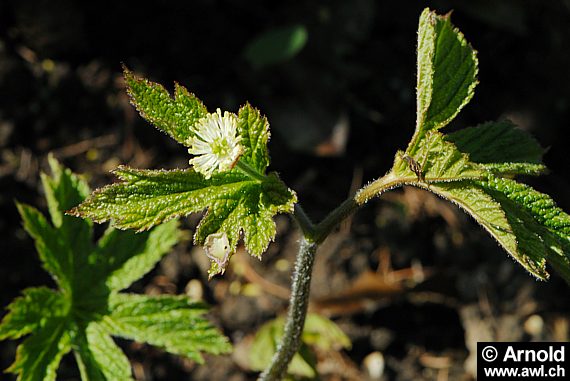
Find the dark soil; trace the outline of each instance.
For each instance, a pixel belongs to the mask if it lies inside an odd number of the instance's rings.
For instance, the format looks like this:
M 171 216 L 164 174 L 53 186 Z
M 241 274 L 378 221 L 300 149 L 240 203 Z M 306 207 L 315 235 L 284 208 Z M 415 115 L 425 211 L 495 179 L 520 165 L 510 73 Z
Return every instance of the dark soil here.
M 386 172 L 397 149 L 404 148 L 412 133 L 415 119 L 415 43 L 417 22 L 423 2 L 329 1 L 281 2 L 200 0 L 189 2 L 80 2 L 68 0 L 32 1 L 2 0 L 0 6 L 0 231 L 1 237 L 0 306 L 4 307 L 27 287 L 54 283 L 39 265 L 31 239 L 22 230 L 14 199 L 46 209 L 38 177 L 49 151 L 75 171 L 87 175 L 93 188 L 114 181 L 108 171 L 121 163 L 140 168 L 185 167 L 188 159 L 185 149 L 146 123 L 128 103 L 121 78 L 121 62 L 137 73 L 170 87 L 175 79 L 202 98 L 209 108 L 236 109 L 247 100 L 267 114 L 272 126 L 272 167 L 296 193 L 311 218 L 318 221 L 360 185 Z M 569 340 L 569 287 L 554 273 L 548 282 L 535 281 L 462 212 L 425 192 L 407 189 L 393 192 L 358 212 L 324 243 L 317 256 L 311 309 L 332 318 L 352 340 L 352 348 L 341 352 L 317 353 L 322 380 L 366 380 L 372 352 L 380 352 L 386 366 L 380 380 L 473 380 L 476 341 Z M 564 210 L 570 210 L 570 186 L 567 130 L 570 122 L 570 1 L 453 1 L 429 1 L 440 14 L 454 9 L 452 19 L 479 52 L 480 82 L 473 100 L 452 123 L 452 129 L 508 117 L 550 149 L 544 158 L 552 173 L 527 182 L 553 196 Z M 131 360 L 137 380 L 254 380 L 257 373 L 247 370 L 247 344 L 260 325 L 285 311 L 287 304 L 282 291 L 287 291 L 298 238 L 294 224 L 285 216 L 278 217 L 278 238 L 260 262 L 239 252 L 226 276 L 207 282 L 205 255 L 189 241 L 180 244 L 156 269 L 132 288 L 132 292 L 200 294 L 212 307 L 211 317 L 237 347 L 232 357 L 207 356 L 206 365 L 198 365 L 147 346 L 119 341 Z M 257 70 L 243 56 L 244 47 L 257 35 L 276 26 L 305 24 L 310 39 L 297 57 Z M 14 359 L 16 342 L 0 342 L 0 368 L 5 369 Z M 72 356 L 63 361 L 58 380 L 79 379 Z M 198 219 L 191 216 L 183 227 L 192 232 Z M 0 379 L 16 379 L 6 373 Z

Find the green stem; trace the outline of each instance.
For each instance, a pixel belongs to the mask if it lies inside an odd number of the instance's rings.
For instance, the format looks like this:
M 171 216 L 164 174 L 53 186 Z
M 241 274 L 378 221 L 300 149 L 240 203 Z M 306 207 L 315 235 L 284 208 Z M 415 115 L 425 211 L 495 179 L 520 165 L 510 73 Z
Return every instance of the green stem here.
M 360 206 L 364 204 L 373 198 L 381 196 L 384 192 L 407 184 L 412 185 L 418 183 L 417 177 L 398 177 L 393 172 L 389 172 L 384 176 L 376 180 L 364 187 L 360 189 L 354 197 L 355 202 Z
M 347 199 L 339 206 L 335 209 L 322 221 L 315 227 L 314 240 L 317 243 L 321 243 L 339 223 L 354 212 L 361 206 L 373 198 L 379 196 L 386 191 L 400 186 L 407 183 L 410 183 L 416 180 L 415 178 L 402 178 L 395 176 L 391 171 L 388 174 L 376 180 L 359 190 L 354 196 Z
M 314 241 L 313 237 L 315 233 L 315 226 L 305 212 L 299 203 L 296 202 L 293 216 L 295 220 L 298 224 L 306 240 Z
M 360 206 L 355 200 L 353 196 L 347 199 L 324 218 L 315 228 L 315 232 L 314 239 L 316 243 L 321 243 L 339 223 L 355 211 Z
M 310 287 L 312 270 L 317 244 L 308 240 L 303 238 L 300 244 L 293 275 L 290 305 L 286 321 L 282 340 L 278 347 L 271 364 L 260 376 L 258 381 L 275 381 L 280 380 L 284 377 L 290 362 L 300 346 L 302 333 L 308 308 Z
M 364 187 L 356 195 L 345 200 L 340 206 L 335 209 L 320 223 L 314 226 L 300 205 L 296 204 L 294 217 L 303 232 L 303 237 L 300 244 L 293 275 L 289 308 L 285 324 L 283 336 L 269 367 L 259 376 L 258 381 L 280 381 L 285 375 L 289 364 L 301 344 L 301 337 L 308 308 L 310 287 L 314 257 L 318 246 L 343 219 L 347 217 L 372 198 L 380 195 L 386 191 L 405 184 L 415 182 L 416 178 L 398 178 L 390 171 L 388 174 Z
M 251 178 L 260 181 L 264 181 L 266 177 L 265 175 L 260 173 L 249 165 L 241 160 L 237 162 L 236 167 L 238 169 L 243 173 L 250 177 Z

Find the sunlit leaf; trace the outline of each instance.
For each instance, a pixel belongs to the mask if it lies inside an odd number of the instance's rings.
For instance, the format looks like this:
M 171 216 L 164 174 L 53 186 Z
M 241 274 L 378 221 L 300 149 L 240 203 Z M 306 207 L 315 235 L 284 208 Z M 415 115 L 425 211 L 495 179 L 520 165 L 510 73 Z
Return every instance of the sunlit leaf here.
M 203 359 L 199 352 L 204 351 L 215 354 L 227 353 L 232 349 L 226 338 L 222 337 L 216 329 L 202 316 L 208 310 L 203 303 L 190 302 L 186 296 L 169 296 L 149 297 L 141 295 L 127 294 L 118 294 L 111 298 L 111 307 L 112 313 L 104 318 L 105 328 L 114 335 L 148 343 L 163 348 L 169 352 L 186 356 L 202 363 Z
M 200 100 L 182 86 L 175 84 L 175 90 L 173 98 L 162 85 L 137 76 L 124 66 L 124 75 L 127 86 L 127 91 L 131 99 L 131 103 L 135 106 L 143 118 L 151 123 L 156 127 L 169 135 L 180 143 L 185 144 L 191 136 L 194 136 L 193 127 L 196 122 L 207 114 L 207 110 Z
M 478 63 L 475 51 L 465 39 L 462 33 L 450 23 L 450 14 L 441 16 L 426 8 L 420 18 L 418 33 L 417 58 L 417 107 L 416 130 L 407 154 L 414 155 L 417 148 L 417 144 L 427 131 L 441 128 L 448 124 L 472 98 L 477 81 Z
M 488 122 L 475 127 L 466 128 L 447 135 L 445 139 L 455 144 L 458 150 L 468 154 L 470 159 L 493 173 L 504 175 L 513 175 L 517 174 L 536 175 L 547 170 L 542 163 L 542 156 L 545 151 L 534 138 L 517 127 L 511 121 L 501 121 L 499 122 Z
M 122 167 L 114 171 L 123 182 L 101 188 L 71 213 L 91 218 L 98 222 L 111 220 L 115 227 L 145 230 L 163 222 L 207 209 L 207 213 L 197 229 L 195 236 L 196 242 L 203 244 L 209 235 L 223 232 L 227 234 L 233 252 L 243 231 L 246 248 L 252 255 L 260 256 L 275 236 L 275 224 L 272 218 L 275 214 L 292 211 L 296 196 L 274 175 L 270 175 L 260 180 L 254 179 L 236 170 L 215 175 L 208 179 L 192 170 L 139 170 Z

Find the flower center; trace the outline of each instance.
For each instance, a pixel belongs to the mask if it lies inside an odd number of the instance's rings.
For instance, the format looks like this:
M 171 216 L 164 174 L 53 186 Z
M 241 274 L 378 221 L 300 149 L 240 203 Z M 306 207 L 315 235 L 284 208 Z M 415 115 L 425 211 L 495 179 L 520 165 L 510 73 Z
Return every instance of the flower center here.
M 214 155 L 221 159 L 224 159 L 231 155 L 232 148 L 233 148 L 227 138 L 220 137 L 215 139 L 211 142 L 211 150 Z

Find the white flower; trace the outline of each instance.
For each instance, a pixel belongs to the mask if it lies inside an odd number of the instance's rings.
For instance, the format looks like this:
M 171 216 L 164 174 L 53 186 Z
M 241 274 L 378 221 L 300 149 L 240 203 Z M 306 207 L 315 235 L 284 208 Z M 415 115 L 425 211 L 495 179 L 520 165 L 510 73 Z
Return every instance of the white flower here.
M 188 162 L 195 167 L 193 168 L 198 172 L 202 173 L 207 179 L 211 177 L 213 173 L 217 171 L 221 172 L 226 171 L 234 167 L 242 152 L 242 148 L 240 144 L 240 136 L 237 136 L 237 115 L 225 111 L 223 117 L 219 107 L 216 112 L 209 114 L 198 121 L 196 127 L 195 136 L 190 138 L 188 142 L 190 147 L 187 152 L 196 156 Z

